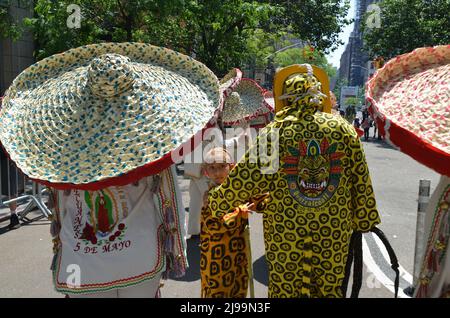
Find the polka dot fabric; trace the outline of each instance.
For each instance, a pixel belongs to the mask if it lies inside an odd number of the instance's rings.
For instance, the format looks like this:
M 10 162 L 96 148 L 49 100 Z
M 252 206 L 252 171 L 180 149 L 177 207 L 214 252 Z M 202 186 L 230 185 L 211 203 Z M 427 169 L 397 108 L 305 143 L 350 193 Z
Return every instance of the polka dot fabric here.
M 80 47 L 47 58 L 29 67 L 17 77 L 5 95 L 0 116 L 0 139 L 7 152 L 20 169 L 31 178 L 56 183 L 85 184 L 119 176 L 160 159 L 188 140 L 214 118 L 215 111 L 219 103 L 218 79 L 206 66 L 182 54 L 163 48 L 141 43 L 104 43 Z
M 278 113 L 274 121 L 261 131 L 256 143 L 231 172 L 229 176 L 221 186 L 210 192 L 209 203 L 214 216 L 221 217 L 235 207 L 248 201 L 250 197 L 269 192 L 270 199 L 263 213 L 263 224 L 266 255 L 269 271 L 269 297 L 343 297 L 341 289 L 348 252 L 350 238 L 353 230 L 368 231 L 380 222 L 368 169 L 360 141 L 353 127 L 343 119 L 326 113 L 313 112 L 311 107 L 293 107 Z M 266 136 L 275 128 L 279 129 L 279 169 L 273 174 L 265 174 L 261 172 L 264 165 L 259 161 L 253 163 L 249 158 L 260 158 L 258 151 L 261 140 L 267 140 Z M 268 150 L 276 151 L 269 140 Z

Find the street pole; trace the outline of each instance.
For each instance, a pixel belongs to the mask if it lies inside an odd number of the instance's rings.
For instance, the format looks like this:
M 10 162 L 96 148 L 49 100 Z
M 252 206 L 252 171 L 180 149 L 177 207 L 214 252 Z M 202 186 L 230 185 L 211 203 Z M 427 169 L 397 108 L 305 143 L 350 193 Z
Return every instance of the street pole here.
M 249 282 L 250 298 L 255 298 L 254 285 L 253 267 L 252 254 L 251 248 L 250 231 L 250 226 L 249 224 L 245 226 L 244 234 L 245 240 L 247 247 L 247 258 L 248 264 Z
M 424 255 L 425 241 L 425 221 L 427 205 L 430 197 L 430 188 L 431 180 L 420 180 L 419 185 L 418 207 L 417 212 L 416 230 L 415 247 L 414 261 L 413 278 L 413 285 L 404 289 L 405 294 L 411 297 L 414 293 L 414 290 L 419 278 L 422 263 L 422 259 Z

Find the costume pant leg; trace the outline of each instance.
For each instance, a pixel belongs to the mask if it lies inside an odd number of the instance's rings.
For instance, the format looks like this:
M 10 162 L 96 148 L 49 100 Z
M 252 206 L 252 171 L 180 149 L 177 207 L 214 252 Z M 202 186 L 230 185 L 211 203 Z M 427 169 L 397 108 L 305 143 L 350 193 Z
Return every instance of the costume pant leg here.
M 365 140 L 368 140 L 369 136 L 369 128 L 365 128 L 364 130 L 364 134 Z

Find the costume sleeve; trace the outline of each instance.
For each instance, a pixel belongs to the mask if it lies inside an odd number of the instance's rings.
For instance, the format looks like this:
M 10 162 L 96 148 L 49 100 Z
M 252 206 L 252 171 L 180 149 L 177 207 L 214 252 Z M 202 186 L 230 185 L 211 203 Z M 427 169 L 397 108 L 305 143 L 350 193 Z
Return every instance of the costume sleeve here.
M 237 209 L 232 213 L 226 214 L 227 218 L 225 221 L 223 218 L 214 217 L 211 213 L 211 211 L 208 207 L 206 211 L 202 211 L 203 215 L 203 221 L 205 225 L 204 229 L 207 233 L 211 235 L 216 234 L 222 234 L 229 231 L 241 227 L 242 223 L 246 217 L 246 213 L 244 216 L 241 211 Z
M 375 197 L 363 148 L 359 138 L 353 136 L 350 140 L 350 146 L 352 149 L 352 185 L 351 189 L 352 201 L 351 201 L 353 216 L 352 228 L 358 231 L 367 232 L 381 222 L 378 211 L 377 210 Z
M 262 193 L 269 192 L 276 172 L 276 166 L 279 162 L 277 155 L 278 151 L 271 141 L 270 137 L 267 139 L 267 130 L 262 130 L 259 136 L 253 145 L 238 164 L 232 170 L 223 184 L 209 192 L 208 203 L 213 217 L 222 218 L 226 214 L 234 211 L 239 206 L 248 202 L 252 197 Z M 267 143 L 260 140 L 269 140 Z
M 184 163 L 184 176 L 188 178 L 195 179 L 199 179 L 202 177 L 201 172 L 201 164 L 197 163 Z

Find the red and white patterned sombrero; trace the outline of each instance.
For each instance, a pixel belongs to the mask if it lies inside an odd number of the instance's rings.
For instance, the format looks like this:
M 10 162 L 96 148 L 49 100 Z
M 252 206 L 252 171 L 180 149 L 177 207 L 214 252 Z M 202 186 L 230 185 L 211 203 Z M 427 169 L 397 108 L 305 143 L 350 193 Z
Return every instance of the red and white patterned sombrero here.
M 450 45 L 431 47 L 419 48 L 409 53 L 398 56 L 384 65 L 367 84 L 367 93 L 366 97 L 370 105 L 369 110 L 376 120 L 381 133 L 385 136 L 386 140 L 416 160 L 442 174 L 450 176 Z

